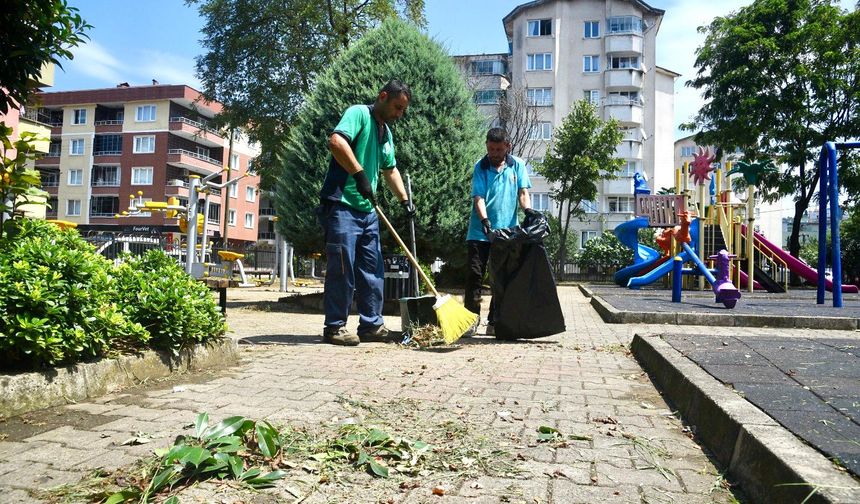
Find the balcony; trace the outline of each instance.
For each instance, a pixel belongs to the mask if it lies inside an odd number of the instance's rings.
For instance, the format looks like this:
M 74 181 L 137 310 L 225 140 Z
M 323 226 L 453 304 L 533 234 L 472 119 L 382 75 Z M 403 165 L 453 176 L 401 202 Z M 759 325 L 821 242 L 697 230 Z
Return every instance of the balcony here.
M 622 54 L 637 55 L 643 53 L 644 39 L 642 35 L 634 33 L 621 33 L 617 34 L 608 34 L 605 36 L 606 46 L 606 53 L 611 54 Z
M 122 154 L 122 150 L 111 150 L 104 149 L 100 150 L 95 150 L 94 149 L 93 156 L 121 156 Z
M 627 69 L 608 69 L 605 73 L 605 83 L 607 90 L 637 90 L 642 89 L 644 82 L 643 71 L 638 69 L 629 68 Z
M 638 125 L 643 123 L 643 110 L 641 102 L 633 100 L 619 101 L 607 101 L 604 105 L 604 116 L 606 120 L 615 119 L 623 124 L 630 125 Z
M 257 236 L 258 241 L 269 240 L 273 241 L 276 240 L 276 234 L 273 232 L 259 232 Z
M 275 209 L 271 208 L 260 208 L 259 211 L 259 216 L 262 217 L 269 217 L 276 216 L 276 212 Z
M 633 178 L 621 176 L 617 179 L 611 180 L 605 180 L 603 194 L 633 194 Z
M 118 177 L 116 178 L 106 178 L 94 179 L 91 184 L 92 187 L 120 187 L 120 182 Z
M 203 175 L 207 175 L 215 171 L 221 170 L 222 166 L 221 161 L 211 158 L 207 156 L 183 149 L 169 149 L 167 163 L 173 166 L 185 169 L 191 172 Z
M 623 140 L 616 148 L 615 157 L 625 159 L 632 159 L 641 160 L 643 155 L 643 149 L 641 141 Z
M 211 147 L 223 147 L 224 139 L 216 133 L 209 130 L 210 126 L 205 122 L 197 121 L 179 116 L 169 118 L 169 132 L 186 139 L 204 145 Z
M 123 125 L 124 121 L 125 120 L 119 119 L 117 120 L 100 120 L 94 121 L 94 126 L 98 126 Z

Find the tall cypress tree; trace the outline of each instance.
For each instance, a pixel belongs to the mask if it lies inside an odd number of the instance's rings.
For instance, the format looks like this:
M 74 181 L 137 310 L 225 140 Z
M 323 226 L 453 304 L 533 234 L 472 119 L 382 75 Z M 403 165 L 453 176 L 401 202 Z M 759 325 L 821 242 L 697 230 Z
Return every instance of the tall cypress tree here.
M 319 79 L 304 104 L 280 154 L 280 171 L 277 175 L 274 205 L 279 217 L 278 228 L 299 253 L 320 252 L 324 250 L 322 234 L 313 211 L 316 206 L 330 155 L 327 148 L 327 140 L 346 108 L 355 104 L 372 103 L 383 85 L 391 79 L 398 79 L 411 87 L 412 98 L 408 111 L 392 128 L 398 169 L 411 175 L 414 201 L 417 207 L 416 228 L 419 258 L 428 263 L 437 257 L 457 265 L 465 260 L 465 237 L 470 207 L 470 189 L 472 166 L 483 153 L 484 125 L 459 70 L 442 47 L 409 23 L 391 19 L 369 33 L 343 53 Z M 377 198 L 403 238 L 408 237 L 406 222 L 390 191 L 381 178 Z M 383 233 L 383 249 L 394 252 L 394 242 Z

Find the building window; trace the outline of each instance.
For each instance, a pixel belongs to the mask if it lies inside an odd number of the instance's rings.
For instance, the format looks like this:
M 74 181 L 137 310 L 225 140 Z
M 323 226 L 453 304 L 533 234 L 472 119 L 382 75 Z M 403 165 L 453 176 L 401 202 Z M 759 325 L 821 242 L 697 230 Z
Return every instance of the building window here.
M 551 199 L 547 193 L 532 193 L 531 196 L 532 209 L 543 212 L 549 211 L 551 208 Z
M 610 213 L 622 213 L 633 212 L 634 206 L 634 199 L 631 197 L 616 197 L 608 197 L 608 205 Z
M 684 157 L 693 157 L 694 155 L 695 146 L 682 146 L 681 149 L 681 156 Z
M 644 28 L 644 24 L 642 19 L 634 16 L 617 16 L 608 18 L 608 33 L 612 34 L 615 33 L 639 33 L 641 34 Z
M 529 132 L 528 140 L 551 140 L 552 136 L 552 122 L 539 122 L 531 126 Z
M 82 176 L 83 170 L 79 169 L 73 169 L 68 171 L 68 185 L 73 186 L 78 186 L 82 185 Z
M 155 153 L 155 135 L 148 135 L 146 136 L 134 136 L 134 144 L 133 153 Z
M 552 19 L 541 19 L 539 20 L 532 20 L 528 21 L 527 30 L 528 30 L 527 35 L 531 37 L 544 36 L 552 36 Z
M 244 216 L 244 227 L 247 228 L 253 228 L 254 226 L 254 214 L 252 213 L 245 213 Z
M 250 175 L 255 175 L 256 173 L 253 167 L 254 162 L 254 158 L 249 158 L 247 161 L 247 168 L 246 172 Z
M 67 200 L 66 216 L 81 216 L 81 200 Z
M 238 198 L 238 182 L 231 184 L 228 187 L 228 193 L 230 198 Z
M 599 31 L 599 21 L 585 21 L 584 26 L 584 38 L 597 38 L 600 36 Z
M 638 166 L 638 161 L 627 161 L 622 167 L 617 174 L 620 177 L 633 177 L 637 170 Z
M 70 155 L 83 155 L 85 147 L 85 139 L 72 139 L 70 142 Z
M 580 248 L 584 248 L 587 242 L 599 236 L 599 232 L 594 230 L 587 230 L 581 232 L 581 241 Z
M 590 214 L 594 214 L 598 213 L 598 208 L 596 202 L 591 200 L 583 200 L 580 202 L 580 206 L 585 213 Z
M 537 71 L 552 70 L 552 53 L 536 53 L 536 54 L 527 54 L 527 71 Z
M 624 57 L 610 57 L 610 69 L 640 69 L 639 56 L 626 56 Z
M 153 185 L 153 167 L 132 167 L 132 178 L 131 185 Z
M 638 91 L 625 91 L 621 92 L 609 92 L 607 98 L 607 104 L 614 105 L 642 105 L 643 103 Z
M 152 122 L 156 120 L 156 105 L 143 105 L 141 106 L 137 106 L 136 111 L 136 122 Z
M 471 73 L 474 75 L 505 75 L 507 71 L 505 62 L 497 60 L 485 60 L 483 61 L 475 61 L 471 62 Z
M 86 124 L 87 114 L 87 109 L 74 109 L 73 113 L 72 124 L 75 125 L 82 125 Z
M 238 170 L 240 166 L 239 156 L 240 155 L 235 153 L 230 155 L 230 159 L 229 166 L 232 170 Z
M 122 155 L 122 135 L 97 135 L 94 137 L 93 154 L 97 156 L 100 155 Z
M 236 224 L 236 217 L 237 213 L 235 209 L 232 209 L 228 210 L 228 225 L 233 226 L 237 225 Z
M 492 105 L 500 103 L 503 91 L 499 90 L 479 90 L 475 92 L 475 103 L 479 105 Z
M 90 217 L 113 217 L 120 211 L 119 206 L 119 198 L 116 196 L 94 196 L 91 200 Z
M 252 186 L 247 186 L 246 189 L 246 201 L 249 202 L 255 202 L 256 196 L 256 189 Z
M 115 187 L 120 185 L 120 166 L 113 166 L 93 165 L 91 172 L 92 187 Z
M 552 88 L 527 88 L 527 100 L 529 105 L 534 106 L 552 106 L 553 102 L 552 93 Z
M 207 218 L 208 222 L 216 224 L 220 224 L 221 212 L 220 210 L 221 206 L 219 203 L 210 203 Z M 203 210 L 202 206 L 200 206 L 200 212 L 204 211 Z
M 600 71 L 599 66 L 600 55 L 585 55 L 583 61 L 583 71 L 587 73 L 594 73 Z
M 592 89 L 594 90 L 585 90 L 584 95 L 584 99 L 590 103 L 595 106 L 599 106 L 600 96 L 600 90 Z

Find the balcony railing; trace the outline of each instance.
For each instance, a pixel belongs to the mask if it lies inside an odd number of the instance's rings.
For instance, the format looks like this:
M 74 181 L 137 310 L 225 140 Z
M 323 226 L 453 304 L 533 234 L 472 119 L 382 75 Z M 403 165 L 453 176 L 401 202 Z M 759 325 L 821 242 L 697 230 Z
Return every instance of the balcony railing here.
M 59 180 L 60 179 L 57 178 L 53 179 L 41 179 L 40 184 L 42 188 L 59 187 Z
M 221 165 L 220 161 L 198 153 L 183 149 L 169 149 L 168 152 L 169 155 L 183 155 L 198 159 L 217 166 Z
M 196 128 L 201 129 L 210 130 L 210 126 L 208 122 L 202 121 L 197 121 L 184 117 L 180 116 L 170 117 L 170 122 L 178 122 L 190 125 Z
M 117 156 L 122 155 L 122 150 L 98 150 L 93 152 L 94 157 L 95 156 Z
M 98 179 L 92 181 L 92 187 L 116 187 L 120 186 L 120 182 L 118 178 L 114 178 L 110 179 Z
M 276 215 L 276 213 L 275 209 L 271 208 L 261 208 L 259 211 L 259 215 L 264 216 L 272 216 Z
M 94 122 L 95 127 L 96 126 L 105 125 L 120 125 L 124 124 L 124 120 L 120 119 L 121 120 L 98 120 Z
M 50 115 L 40 112 L 38 108 L 36 109 L 28 108 L 24 107 L 21 117 L 29 120 L 35 122 L 48 126 L 53 126 Z
M 103 210 L 91 210 L 90 215 L 90 217 L 95 218 L 112 218 L 119 212 L 107 212 Z
M 277 235 L 273 232 L 259 232 L 258 235 L 258 240 L 275 240 Z
M 48 153 L 44 156 L 47 157 L 60 157 L 61 155 L 62 150 L 61 146 L 57 146 L 56 148 L 52 147 L 50 147 Z

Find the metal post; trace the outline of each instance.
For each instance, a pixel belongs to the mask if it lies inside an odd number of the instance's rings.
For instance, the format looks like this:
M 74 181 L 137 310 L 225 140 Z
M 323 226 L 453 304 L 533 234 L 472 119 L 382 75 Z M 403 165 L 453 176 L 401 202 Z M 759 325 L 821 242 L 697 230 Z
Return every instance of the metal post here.
M 754 226 L 755 188 L 751 183 L 748 187 L 747 218 L 747 237 L 746 248 L 748 264 L 748 290 L 751 294 L 754 290 Z
M 843 307 L 842 290 L 842 277 L 840 232 L 841 212 L 838 202 L 838 191 L 839 193 L 836 148 L 834 142 L 827 142 L 826 145 L 828 152 L 829 161 L 828 165 L 829 175 L 829 188 L 831 235 L 833 306 L 839 308 Z M 823 276 L 824 272 L 819 269 L 819 277 Z
M 826 280 L 824 276 L 826 265 L 826 230 L 828 188 L 829 178 L 827 172 L 829 157 L 826 143 L 822 148 L 819 159 L 819 184 L 818 251 L 818 262 L 817 266 L 818 270 L 817 287 L 817 304 L 824 304 L 825 298 L 825 286 Z
M 288 292 L 288 274 L 289 276 L 288 268 L 289 252 L 287 243 L 285 237 L 281 237 L 276 233 L 278 247 L 281 252 L 279 258 L 279 292 Z
M 676 255 L 673 260 L 672 281 L 672 303 L 681 303 L 683 259 Z
M 225 250 L 229 249 L 228 240 L 228 235 L 229 225 L 228 220 L 230 203 L 229 188 L 229 183 L 231 179 L 231 172 L 232 168 L 231 163 L 232 159 L 234 136 L 234 130 L 231 126 L 228 150 L 227 170 L 225 185 L 222 190 L 222 200 L 224 203 L 224 222 L 222 235 L 223 237 L 223 247 Z M 237 188 L 237 198 L 238 196 L 238 186 Z
M 198 187 L 200 183 L 200 177 L 197 175 L 189 175 L 189 197 L 187 213 L 186 246 L 186 273 L 191 275 L 196 251 L 196 244 L 197 238 L 196 233 L 198 198 Z
M 200 263 L 205 263 L 206 261 L 205 257 L 208 239 L 208 218 L 210 202 L 209 196 L 210 192 L 208 189 L 203 191 L 204 197 L 204 215 L 202 231 L 201 242 Z
M 707 257 L 704 250 L 705 238 L 705 219 L 706 191 L 704 182 L 700 182 L 699 187 L 699 218 L 698 249 L 698 256 L 703 263 L 706 261 Z M 698 281 L 698 289 L 701 291 L 705 289 L 705 277 L 699 274 Z

